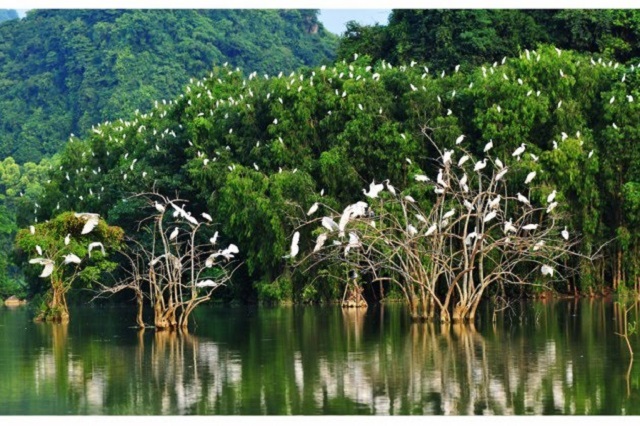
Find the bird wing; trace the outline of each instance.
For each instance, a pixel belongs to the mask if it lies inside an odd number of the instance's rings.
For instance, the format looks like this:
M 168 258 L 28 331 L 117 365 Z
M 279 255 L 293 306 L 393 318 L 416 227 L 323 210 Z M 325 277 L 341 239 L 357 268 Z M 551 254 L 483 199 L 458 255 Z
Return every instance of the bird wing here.
M 300 232 L 296 231 L 293 236 L 292 242 L 291 245 L 291 257 L 295 256 L 295 254 L 297 254 L 299 249 L 298 244 L 300 236 Z
M 97 214 L 86 214 L 89 216 L 85 216 L 86 220 L 85 224 L 81 232 L 82 235 L 90 233 L 98 224 L 99 222 L 99 215 Z
M 314 248 L 313 252 L 316 252 L 321 249 L 325 242 L 327 238 L 327 234 L 325 233 L 319 235 L 316 241 L 316 244 Z
M 39 277 L 45 278 L 46 277 L 50 276 L 53 271 L 54 267 L 54 262 L 50 260 L 46 259 L 44 259 L 45 261 L 44 266 L 45 266 Z

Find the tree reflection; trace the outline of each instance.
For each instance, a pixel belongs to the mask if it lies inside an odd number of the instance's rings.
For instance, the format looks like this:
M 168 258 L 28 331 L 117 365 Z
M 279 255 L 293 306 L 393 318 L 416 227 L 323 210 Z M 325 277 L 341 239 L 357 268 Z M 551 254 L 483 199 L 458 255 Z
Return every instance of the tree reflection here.
M 113 329 L 101 333 L 94 329 L 75 325 L 31 324 L 27 335 L 0 334 L 0 355 L 8 361 L 0 365 L 3 382 L 0 386 L 1 414 L 451 414 L 640 414 L 640 372 L 630 364 L 625 342 L 613 333 L 620 330 L 619 313 L 613 305 L 594 300 L 538 303 L 513 313 L 502 312 L 494 323 L 483 325 L 412 323 L 400 307 L 388 306 L 361 310 L 281 308 L 252 311 L 211 311 L 211 316 L 200 318 L 198 336 L 183 332 L 159 332 Z M 21 328 L 18 323 L 4 322 L 4 331 Z M 630 336 L 631 345 L 638 346 L 638 336 Z

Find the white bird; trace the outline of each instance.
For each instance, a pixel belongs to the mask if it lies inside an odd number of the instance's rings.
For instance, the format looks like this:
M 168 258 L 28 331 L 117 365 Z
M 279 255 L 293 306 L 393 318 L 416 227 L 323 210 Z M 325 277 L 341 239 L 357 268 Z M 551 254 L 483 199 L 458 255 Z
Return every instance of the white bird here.
M 430 226 L 425 233 L 425 236 L 429 236 L 435 232 L 437 228 L 437 226 L 438 225 L 434 224 Z
M 458 163 L 459 168 L 460 167 L 470 158 L 469 155 L 463 155 L 463 157 L 461 157 Z
M 467 137 L 463 134 L 461 135 L 457 138 L 455 143 L 457 144 L 455 145 L 459 145 L 462 141 L 463 143 L 464 138 Z
M 484 168 L 486 167 L 487 158 L 486 160 L 486 157 L 483 161 L 479 161 L 475 164 L 474 171 L 479 171 Z
M 524 153 L 525 149 L 525 145 L 523 142 L 512 154 L 513 157 L 518 157 L 516 158 L 520 159 L 520 156 Z
M 501 200 L 501 195 L 498 194 L 494 199 L 489 201 L 489 208 L 493 209 L 497 209 Z
M 35 233 L 35 227 L 32 225 L 29 226 L 30 232 L 33 236 Z
M 67 235 L 64 240 L 65 245 L 67 245 L 71 242 L 70 241 L 71 234 L 67 234 Z
M 475 206 L 472 203 L 465 199 L 464 201 L 463 199 L 463 203 L 468 210 L 471 211 L 475 210 Z
M 546 210 L 546 213 L 550 213 L 558 204 L 559 203 L 555 201 L 551 203 L 550 203 Z
M 445 150 L 445 151 L 442 158 L 443 165 L 448 165 L 451 161 L 451 157 L 454 151 L 452 150 L 448 150 L 450 151 Z
M 91 251 L 94 249 L 99 247 L 101 251 L 103 256 L 105 256 L 106 255 L 104 247 L 102 243 L 100 242 L 93 242 L 88 245 L 88 253 L 91 258 Z
M 380 184 L 375 184 L 375 179 L 369 186 L 369 192 L 368 192 L 364 189 L 362 190 L 365 195 L 366 196 L 370 198 L 377 198 L 379 192 L 380 192 L 384 189 L 384 185 L 382 183 Z
M 495 210 L 493 210 L 490 212 L 483 218 L 483 222 L 486 223 L 490 221 L 496 217 L 497 213 Z
M 75 213 L 74 216 L 85 221 L 84 227 L 81 232 L 82 235 L 90 233 L 99 223 L 99 214 L 91 213 Z
M 203 215 L 201 216 L 207 220 L 207 221 L 211 222 L 212 220 L 212 218 L 208 213 L 204 212 L 200 214 Z
M 174 230 L 170 235 L 169 240 L 173 240 L 178 236 L 179 232 L 179 228 L 177 227 L 176 226 Z
M 500 159 L 498 158 L 496 158 L 495 161 L 496 165 L 501 169 L 504 169 L 504 165 Z
M 213 237 L 209 239 L 209 240 L 212 245 L 215 245 L 218 237 L 218 231 L 216 231 L 213 236 Z
M 415 180 L 419 182 L 428 182 L 430 180 L 426 175 L 422 175 L 419 174 L 415 175 Z
M 615 100 L 615 96 L 612 96 L 609 101 L 609 104 L 612 104 Z
M 332 219 L 328 217 L 323 217 L 322 222 L 321 222 L 323 227 L 330 231 L 338 231 L 339 229 L 339 225 Z
M 361 245 L 358 236 L 354 232 L 350 232 L 349 235 L 349 241 L 345 248 L 344 254 L 347 255 L 351 248 L 356 248 L 360 246 Z
M 291 245 L 290 252 L 288 255 L 284 256 L 284 258 L 293 258 L 298 254 L 299 250 L 298 241 L 299 243 L 300 234 L 297 230 L 293 236 L 293 237 Z
M 545 243 L 545 241 L 544 240 L 540 240 L 534 245 L 533 250 L 534 251 L 538 251 Z
M 517 193 L 517 199 L 521 202 L 529 206 L 530 206 L 530 203 L 528 199 L 520 193 Z
M 591 150 L 588 155 L 588 158 L 591 158 L 593 155 L 594 151 L 592 150 Z
M 443 220 L 447 219 L 451 217 L 455 214 L 455 209 L 452 209 L 450 210 L 444 214 L 442 218 Z
M 415 199 L 411 196 L 409 195 L 407 195 L 404 197 L 408 202 L 415 203 Z
M 30 265 L 31 264 L 39 264 L 44 266 L 44 268 L 39 276 L 40 277 L 44 278 L 50 276 L 53 271 L 55 263 L 53 260 L 42 258 L 35 258 L 29 260 Z
M 437 177 L 437 182 L 440 186 L 444 187 L 448 187 L 448 185 L 443 179 L 443 170 L 441 169 L 440 168 Z
M 310 208 L 307 213 L 307 216 L 309 216 L 313 214 L 317 211 L 319 207 L 319 203 L 317 202 L 315 202 Z
M 65 255 L 64 258 L 63 264 L 67 264 L 72 263 L 79 264 L 81 263 L 81 259 L 76 255 L 72 253 L 71 254 Z
M 389 179 L 385 180 L 385 181 L 387 188 L 387 190 L 394 196 L 396 196 L 396 191 L 394 187 L 390 184 L 390 180 Z
M 521 228 L 524 230 L 536 230 L 539 225 L 537 224 L 527 224 L 529 225 L 525 225 Z
M 552 203 L 556 196 L 556 191 L 555 189 L 548 195 L 547 199 L 547 203 Z
M 553 268 L 547 265 L 542 265 L 541 267 L 541 271 L 544 276 L 548 275 L 553 276 L 554 270 Z
M 504 224 L 503 232 L 506 234 L 510 232 L 515 233 L 517 232 L 517 229 L 513 226 L 512 221 L 510 218 L 509 221 L 505 221 Z
M 460 179 L 459 183 L 461 187 L 464 187 L 466 185 L 468 178 L 466 174 L 467 173 L 464 173 L 462 178 Z
M 415 214 L 416 219 L 417 219 L 421 222 L 425 223 L 426 225 L 427 221 L 421 214 Z
M 317 238 L 315 246 L 313 250 L 314 253 L 320 250 L 326 241 L 327 239 L 327 233 L 322 233 Z
M 202 288 L 205 287 L 216 287 L 220 285 L 214 281 L 210 279 L 205 279 L 207 280 L 200 281 L 196 283 L 196 287 Z
M 496 182 L 499 180 L 507 173 L 508 169 L 509 168 L 505 168 L 499 172 L 496 176 L 495 178 Z
M 35 247 L 38 254 L 38 255 L 42 256 L 42 252 L 43 254 L 41 247 L 39 245 L 35 245 L 37 246 Z
M 536 171 L 531 171 L 527 176 L 524 183 L 527 184 L 528 184 L 534 179 L 536 175 Z
M 485 146 L 483 151 L 486 153 L 487 152 L 493 147 L 493 143 L 491 139 Z
M 413 225 L 409 224 L 407 226 L 407 232 L 408 232 L 411 237 L 412 235 L 412 237 L 416 235 L 418 231 L 417 230 Z
M 567 229 L 566 225 L 563 231 L 561 231 L 561 233 L 562 237 L 566 240 L 570 239 L 569 238 L 569 234 L 567 230 Z

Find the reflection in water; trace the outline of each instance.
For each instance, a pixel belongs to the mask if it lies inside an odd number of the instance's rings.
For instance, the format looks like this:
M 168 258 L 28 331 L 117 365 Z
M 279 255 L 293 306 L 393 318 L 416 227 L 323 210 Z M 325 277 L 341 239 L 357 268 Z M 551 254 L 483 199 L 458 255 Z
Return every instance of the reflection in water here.
M 34 324 L 20 311 L 0 310 L 0 414 L 474 414 L 640 414 L 638 372 L 630 364 L 625 342 L 614 333 L 620 330 L 619 311 L 599 300 L 560 302 L 543 302 L 505 313 L 495 324 L 474 326 L 410 323 L 402 306 L 370 307 L 367 311 L 326 308 L 286 308 L 253 310 L 221 308 L 202 309 L 196 318 L 200 326 L 192 333 L 138 331 L 112 319 L 124 316 L 88 308 L 74 314 L 71 324 Z M 638 336 L 632 336 L 632 345 L 638 348 Z M 638 312 L 630 311 L 629 320 L 635 319 Z

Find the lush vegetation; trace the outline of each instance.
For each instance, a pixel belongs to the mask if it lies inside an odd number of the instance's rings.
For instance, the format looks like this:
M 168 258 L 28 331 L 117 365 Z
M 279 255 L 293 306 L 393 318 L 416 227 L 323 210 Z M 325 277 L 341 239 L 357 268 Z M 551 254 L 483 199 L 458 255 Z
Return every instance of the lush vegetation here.
M 423 65 L 392 67 L 383 62 L 372 65 L 369 57 L 272 77 L 245 75 L 228 67 L 216 67 L 205 79 L 194 81 L 176 101 L 158 102 L 152 110 L 97 127 L 88 138 L 70 140 L 52 168 L 35 216 L 29 208 L 23 225 L 36 219 L 43 221 L 59 210 L 95 211 L 131 234 L 145 210 L 127 196 L 154 188 L 163 194 L 178 190 L 182 198 L 193 200 L 192 211 L 209 211 L 220 224 L 222 243 L 232 241 L 240 247 L 245 265 L 227 296 L 244 299 L 317 301 L 341 295 L 343 280 L 329 277 L 341 275 L 339 271 L 290 269 L 285 260 L 297 221 L 316 200 L 332 208 L 352 202 L 372 180 L 389 180 L 409 193 L 425 191 L 413 177 L 418 173 L 434 177 L 438 167 L 429 159 L 439 157 L 424 131 L 443 149 L 453 147 L 459 134 L 466 134 L 465 145 L 478 160 L 487 141 L 493 140 L 492 156 L 511 161 L 511 153 L 524 142 L 527 147 L 510 192 L 523 192 L 540 204 L 554 188 L 557 192 L 557 212 L 564 214 L 572 234 L 581 235 L 580 252 L 593 256 L 602 244 L 614 238 L 597 261 L 572 265 L 581 270 L 580 280 L 565 282 L 558 290 L 580 289 L 588 291 L 636 284 L 638 243 L 634 236 L 636 164 L 635 150 L 637 81 L 635 65 L 619 65 L 605 55 L 591 56 L 544 46 L 497 65 L 474 69 L 470 74 L 451 70 L 444 78 L 424 71 Z M 523 181 L 530 169 L 539 171 L 531 193 Z M 301 229 L 301 248 L 309 248 L 312 243 L 311 229 Z
M 70 134 L 87 135 L 92 125 L 107 120 L 128 116 L 136 110 L 150 108 L 153 100 L 174 97 L 191 77 L 204 75 L 213 65 L 228 62 L 231 66 L 268 73 L 322 63 L 333 58 L 337 38 L 325 30 L 317 20 L 317 11 L 312 10 L 36 10 L 29 12 L 24 19 L 9 21 L 0 26 L 0 144 L 0 158 L 11 156 L 19 163 L 38 161 L 44 156 L 56 153 Z
M 3 23 L 0 27 L 0 182 L 0 298 L 14 295 L 25 296 L 20 270 L 9 257 L 17 229 L 16 218 L 38 209 L 32 202 L 40 197 L 51 162 L 49 156 L 59 151 L 70 134 L 87 135 L 93 125 L 106 120 L 130 115 L 137 109 L 149 109 L 153 101 L 175 96 L 190 79 L 210 71 L 212 65 L 224 63 L 266 73 L 288 70 L 329 61 L 334 55 L 337 38 L 326 31 L 317 20 L 317 10 L 280 10 L 32 10 L 25 19 Z M 15 11 L 7 11 L 3 16 L 16 17 Z
M 214 66 L 203 79 L 191 80 L 180 95 L 169 100 L 156 99 L 151 107 L 96 126 L 85 136 L 71 138 L 57 157 L 28 167 L 4 160 L 7 200 L 20 228 L 44 221 L 68 210 L 95 212 L 133 236 L 138 222 L 149 214 L 148 206 L 129 195 L 146 192 L 173 194 L 190 201 L 191 212 L 210 212 L 220 231 L 220 245 L 237 244 L 243 265 L 222 295 L 229 300 L 315 302 L 340 298 L 348 271 L 339 265 L 304 264 L 294 268 L 288 259 L 293 232 L 299 230 L 301 251 L 310 252 L 318 223 L 297 229 L 314 201 L 335 210 L 353 202 L 372 181 L 388 181 L 417 198 L 428 189 L 414 178 L 419 173 L 435 180 L 439 165 L 431 160 L 440 156 L 431 140 L 442 150 L 454 148 L 458 136 L 466 135 L 464 145 L 475 161 L 484 158 L 483 147 L 492 140 L 491 163 L 497 158 L 512 164 L 509 194 L 523 193 L 537 205 L 545 205 L 550 192 L 556 190 L 556 212 L 579 242 L 576 249 L 587 257 L 568 259 L 566 267 L 580 272 L 553 288 L 561 292 L 601 292 L 630 289 L 640 284 L 640 234 L 636 232 L 640 219 L 640 165 L 638 110 L 639 89 L 633 39 L 635 12 L 606 12 L 602 16 L 611 17 L 610 27 L 577 37 L 577 30 L 567 29 L 562 39 L 560 22 L 573 22 L 571 16 L 595 17 L 588 12 L 466 11 L 484 22 L 489 49 L 474 57 L 469 56 L 481 34 L 472 31 L 464 36 L 474 41 L 472 47 L 450 38 L 450 50 L 419 51 L 429 39 L 397 41 L 401 35 L 420 34 L 421 21 L 410 21 L 409 16 L 449 16 L 451 34 L 460 34 L 461 17 L 450 11 L 395 11 L 389 27 L 360 28 L 373 39 L 396 46 L 387 54 L 400 56 L 377 60 L 385 49 L 358 56 L 352 50 L 370 43 L 353 44 L 354 35 L 347 34 L 340 49 L 345 59 L 328 66 L 306 67 L 295 71 L 258 73 L 229 66 Z M 534 35 L 515 45 L 495 44 L 496 20 L 500 17 L 513 31 L 527 27 Z M 504 291 L 519 294 L 533 290 L 530 286 L 508 286 Z M 8 219 L 1 229 L 4 236 L 16 231 L 15 223 Z M 527 151 L 518 162 L 511 153 L 524 143 Z M 527 173 L 537 171 L 533 185 L 524 184 Z M 618 32 L 619 25 L 629 26 L 629 32 Z M 527 45 L 550 40 L 554 45 Z M 578 50 L 560 49 L 568 44 Z M 537 26 L 523 25 L 533 19 Z M 398 21 L 407 27 L 402 34 Z
M 640 13 L 636 10 L 581 10 L 577 9 L 533 10 L 479 10 L 419 10 L 399 9 L 392 12 L 387 26 L 363 26 L 353 22 L 349 23 L 342 39 L 338 52 L 340 58 L 351 58 L 353 53 L 368 54 L 375 60 L 386 60 L 394 64 L 410 63 L 415 60 L 439 71 L 451 69 L 459 63 L 465 69 L 498 60 L 505 56 L 516 56 L 525 48 L 534 49 L 538 43 L 552 44 L 562 49 L 570 49 L 587 52 L 606 52 L 621 62 L 640 57 Z

